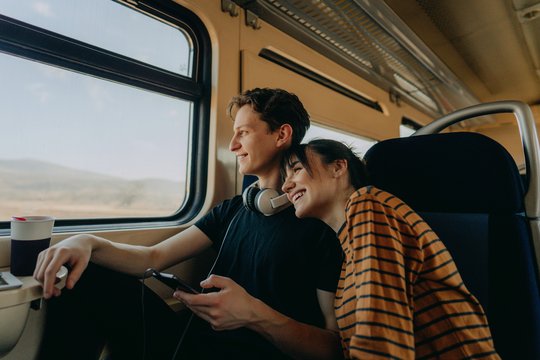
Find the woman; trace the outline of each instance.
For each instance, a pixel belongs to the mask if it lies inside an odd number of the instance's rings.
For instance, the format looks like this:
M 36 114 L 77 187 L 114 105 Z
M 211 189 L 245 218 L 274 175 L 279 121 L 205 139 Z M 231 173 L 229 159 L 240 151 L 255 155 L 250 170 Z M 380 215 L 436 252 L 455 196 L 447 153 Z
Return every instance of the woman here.
M 345 255 L 345 259 L 335 300 L 335 309 L 345 358 L 444 358 L 448 359 L 469 358 L 499 358 L 495 351 L 486 318 L 480 304 L 466 288 L 449 253 L 437 236 L 415 212 L 395 196 L 367 184 L 367 176 L 364 164 L 345 144 L 331 140 L 314 140 L 291 150 L 285 161 L 286 177 L 283 190 L 294 205 L 297 217 L 313 217 L 321 219 L 336 231 Z

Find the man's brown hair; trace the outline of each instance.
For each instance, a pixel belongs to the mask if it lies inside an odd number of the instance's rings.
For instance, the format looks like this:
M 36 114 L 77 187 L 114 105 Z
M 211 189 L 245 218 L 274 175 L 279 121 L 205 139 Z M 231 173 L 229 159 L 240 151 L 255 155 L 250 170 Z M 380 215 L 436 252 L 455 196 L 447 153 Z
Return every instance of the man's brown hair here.
M 232 117 L 233 110 L 238 109 L 245 105 L 250 105 L 254 111 L 260 114 L 260 118 L 268 124 L 271 131 L 274 131 L 284 124 L 288 124 L 293 128 L 292 141 L 292 145 L 296 145 L 300 143 L 310 125 L 310 121 L 308 113 L 299 99 L 296 95 L 281 89 L 261 88 L 254 88 L 234 97 L 229 104 L 227 110 L 228 115 Z

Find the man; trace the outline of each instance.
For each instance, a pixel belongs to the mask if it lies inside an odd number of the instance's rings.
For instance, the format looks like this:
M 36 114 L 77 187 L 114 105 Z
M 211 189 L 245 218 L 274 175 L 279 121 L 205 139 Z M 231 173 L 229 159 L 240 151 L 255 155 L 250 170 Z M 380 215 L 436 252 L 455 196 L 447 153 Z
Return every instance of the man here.
M 66 294 L 50 302 L 41 358 L 93 358 L 103 342 L 108 344 L 113 358 L 126 358 L 172 359 L 182 336 L 183 324 L 161 300 L 150 291 L 144 291 L 144 304 L 140 299 L 141 287 L 137 280 L 148 268 L 163 269 L 192 257 L 211 246 L 218 250 L 218 256 L 211 276 L 200 284 L 205 288 L 213 288 L 213 292 L 193 296 L 176 290 L 174 296 L 184 302 L 196 315 L 178 352 L 181 358 L 227 358 L 276 359 L 293 357 L 304 358 L 327 358 L 340 357 L 341 353 L 333 307 L 333 300 L 343 256 L 330 229 L 320 222 L 312 219 L 298 220 L 291 206 L 269 217 L 246 208 L 240 195 L 220 204 L 193 226 L 161 243 L 148 247 L 118 244 L 96 236 L 83 234 L 71 237 L 41 253 L 33 276 L 43 283 L 45 299 L 60 295 L 54 285 L 54 274 L 66 262 L 71 269 L 66 284 Z M 232 99 L 228 113 L 236 112 L 233 123 L 234 133 L 229 149 L 237 155 L 240 173 L 257 175 L 259 189 L 281 189 L 280 166 L 282 153 L 293 144 L 300 142 L 309 126 L 308 114 L 296 96 L 280 89 L 252 89 Z

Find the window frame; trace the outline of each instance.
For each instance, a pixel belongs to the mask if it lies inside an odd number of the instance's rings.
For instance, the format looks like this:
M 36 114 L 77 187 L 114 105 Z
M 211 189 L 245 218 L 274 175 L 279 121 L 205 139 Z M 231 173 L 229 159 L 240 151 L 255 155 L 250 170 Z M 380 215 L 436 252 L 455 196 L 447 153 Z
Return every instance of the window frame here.
M 136 9 L 181 28 L 192 42 L 193 48 L 190 77 L 171 72 L 113 52 L 8 17 L 0 13 L 0 52 L 112 81 L 193 102 L 193 114 L 190 129 L 190 145 L 188 159 L 187 193 L 177 212 L 172 215 L 163 217 L 130 217 L 79 219 L 58 219 L 54 226 L 64 232 L 77 231 L 144 228 L 177 225 L 188 222 L 198 214 L 205 200 L 208 167 L 211 83 L 211 42 L 206 28 L 200 19 L 191 11 L 174 2 L 162 0 L 157 1 L 117 2 L 127 7 Z M 9 233 L 10 221 L 0 221 L 0 236 Z
M 418 129 L 422 128 L 422 125 L 416 121 L 404 116 L 401 121 L 400 125 L 402 125 L 411 129 L 415 131 L 420 130 Z

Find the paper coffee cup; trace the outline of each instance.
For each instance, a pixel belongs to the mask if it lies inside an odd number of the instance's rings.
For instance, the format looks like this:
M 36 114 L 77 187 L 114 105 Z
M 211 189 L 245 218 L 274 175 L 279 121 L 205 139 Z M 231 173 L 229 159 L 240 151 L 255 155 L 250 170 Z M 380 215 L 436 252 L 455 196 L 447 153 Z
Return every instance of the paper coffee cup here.
M 49 216 L 22 216 L 11 218 L 11 260 L 10 271 L 13 275 L 20 276 L 29 276 L 33 274 L 36 264 L 38 254 L 49 247 L 55 219 Z

